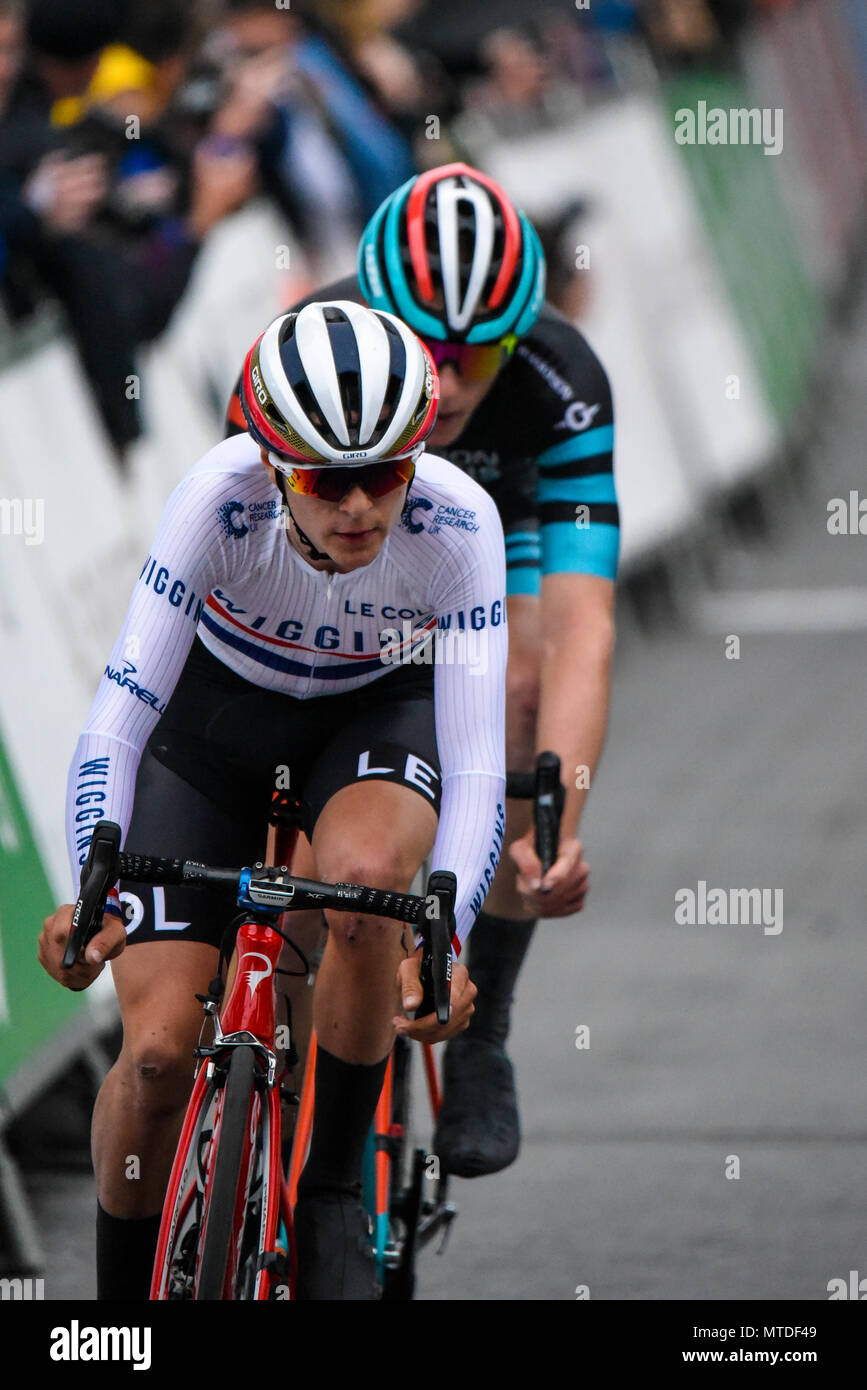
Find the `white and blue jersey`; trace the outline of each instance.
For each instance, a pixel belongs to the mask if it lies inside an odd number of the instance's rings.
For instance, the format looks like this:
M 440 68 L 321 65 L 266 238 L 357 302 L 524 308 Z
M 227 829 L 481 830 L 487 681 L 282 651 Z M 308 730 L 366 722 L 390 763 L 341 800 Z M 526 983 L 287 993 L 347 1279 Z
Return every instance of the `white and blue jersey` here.
M 442 773 L 441 811 L 433 857 L 433 868 L 451 869 L 458 876 L 457 935 L 465 938 L 491 880 L 501 845 L 505 779 L 504 686 L 507 645 L 503 532 L 495 506 L 484 490 L 448 461 L 426 454 L 419 459 L 403 513 L 372 563 L 344 575 L 315 570 L 288 542 L 279 494 L 260 461 L 259 447 L 245 433 L 219 443 L 187 474 L 172 494 L 136 585 L 124 625 L 108 661 L 69 773 L 68 844 L 76 882 L 95 821 L 108 817 L 128 829 L 140 757 L 175 688 L 196 635 L 218 661 L 257 687 L 305 700 L 349 691 L 383 678 L 437 631 L 470 638 L 475 645 L 436 664 L 434 690 L 436 734 Z

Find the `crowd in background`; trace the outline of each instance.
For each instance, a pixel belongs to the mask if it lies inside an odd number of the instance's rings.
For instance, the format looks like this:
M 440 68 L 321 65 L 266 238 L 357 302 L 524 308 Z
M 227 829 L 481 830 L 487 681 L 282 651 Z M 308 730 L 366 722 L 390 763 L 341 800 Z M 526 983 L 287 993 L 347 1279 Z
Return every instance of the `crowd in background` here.
M 0 313 L 10 334 L 48 299 L 61 305 L 109 435 L 121 453 L 141 428 L 136 400 L 125 390 L 139 346 L 162 333 L 187 286 L 199 249 L 214 226 L 257 196 L 270 198 L 306 252 L 313 281 L 350 269 L 356 236 L 383 197 L 417 170 L 465 156 L 461 130 L 482 122 L 506 134 L 546 127 L 569 111 L 634 80 L 642 63 L 658 70 L 699 63 L 732 64 L 739 30 L 757 10 L 788 4 L 790 0 L 594 0 L 587 8 L 539 0 L 493 0 L 471 7 L 461 0 L 145 0 L 0 0 Z M 574 203 L 540 229 L 550 258 L 551 294 L 568 308 L 570 274 L 560 250 L 562 227 L 581 213 Z

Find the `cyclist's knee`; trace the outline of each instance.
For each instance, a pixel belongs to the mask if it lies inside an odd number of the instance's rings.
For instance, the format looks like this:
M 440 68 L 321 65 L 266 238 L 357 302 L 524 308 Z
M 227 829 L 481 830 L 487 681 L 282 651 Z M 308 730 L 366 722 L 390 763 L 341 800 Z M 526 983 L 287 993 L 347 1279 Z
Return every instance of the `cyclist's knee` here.
M 329 925 L 330 935 L 338 949 L 349 956 L 362 954 L 388 944 L 400 934 L 400 924 L 390 921 L 360 914 L 340 913 L 329 914 Z
M 149 1029 L 148 1034 L 139 1038 L 133 1036 L 124 1046 L 119 1062 L 123 1069 L 133 1102 L 138 1108 L 156 1116 L 177 1111 L 187 1103 L 193 1080 L 194 1066 L 191 1039 L 173 1032 L 170 1026 L 161 1029 L 158 1023 Z
M 418 864 L 412 861 L 410 855 L 398 845 L 385 845 L 372 852 L 368 848 L 357 856 L 350 855 L 342 862 L 339 873 L 328 875 L 338 881 L 362 883 L 387 891 L 404 893 L 410 890 Z M 400 923 L 364 914 L 327 911 L 326 915 L 330 933 L 338 946 L 355 949 L 374 946 L 400 937 Z

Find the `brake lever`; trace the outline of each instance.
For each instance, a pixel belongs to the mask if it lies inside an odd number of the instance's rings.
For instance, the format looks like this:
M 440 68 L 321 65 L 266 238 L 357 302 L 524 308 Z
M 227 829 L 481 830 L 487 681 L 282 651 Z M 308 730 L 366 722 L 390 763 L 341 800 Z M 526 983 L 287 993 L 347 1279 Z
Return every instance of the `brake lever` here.
M 62 960 L 63 969 L 72 969 L 82 950 L 100 929 L 108 891 L 118 879 L 121 827 L 112 821 L 102 820 L 95 827 L 81 875 L 81 884 L 73 915 L 72 925 Z
M 560 776 L 561 766 L 559 757 L 553 752 L 547 751 L 540 754 L 537 760 L 535 775 L 534 817 L 535 821 L 535 849 L 541 865 L 543 879 L 556 860 L 559 844 L 560 825 L 565 796 Z
M 425 915 L 421 928 L 424 945 L 420 975 L 424 997 L 416 1012 L 416 1018 L 436 1013 L 438 1023 L 443 1026 L 449 1022 L 452 966 L 451 942 L 454 928 L 454 908 L 457 886 L 455 875 L 449 871 L 433 871 L 428 878 Z

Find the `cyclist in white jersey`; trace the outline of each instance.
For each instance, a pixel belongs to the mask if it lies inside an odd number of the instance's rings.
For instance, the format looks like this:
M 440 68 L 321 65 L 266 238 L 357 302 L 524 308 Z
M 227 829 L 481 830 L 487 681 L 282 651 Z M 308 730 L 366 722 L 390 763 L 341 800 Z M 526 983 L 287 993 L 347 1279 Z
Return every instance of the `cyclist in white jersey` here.
M 242 396 L 250 433 L 219 443 L 181 480 L 167 506 L 77 748 L 69 776 L 68 841 L 76 878 L 97 819 L 117 820 L 131 849 L 239 864 L 261 856 L 264 824 L 278 771 L 287 770 L 302 807 L 318 876 L 407 891 L 423 858 L 458 875 L 456 953 L 470 929 L 496 870 L 504 827 L 505 555 L 497 507 L 482 489 L 452 464 L 421 452 L 436 416 L 437 378 L 429 353 L 408 329 L 391 315 L 340 300 L 279 317 L 256 342 L 247 358 Z M 50 974 L 72 989 L 86 988 L 110 958 L 124 1023 L 124 1046 L 96 1101 L 93 1142 L 98 1191 L 97 1253 L 99 1298 L 146 1298 L 162 1200 L 191 1082 L 189 1060 L 201 1017 L 194 995 L 207 987 L 231 904 L 183 889 L 114 889 L 102 929 L 71 973 L 59 965 L 73 912 L 67 903 L 45 921 L 39 957 Z M 450 1024 L 407 1018 L 421 1000 L 417 965 L 400 925 L 361 915 L 328 914 L 328 939 L 313 998 L 318 1048 L 314 1132 L 296 1211 L 300 1298 L 368 1298 L 377 1296 L 359 1191 L 361 1155 L 396 1030 L 436 1042 L 467 1028 L 476 991 L 462 965 L 455 966 Z M 420 530 L 407 525 L 409 494 L 442 522 Z M 128 1154 L 139 1155 L 141 1180 L 126 1180 Z

